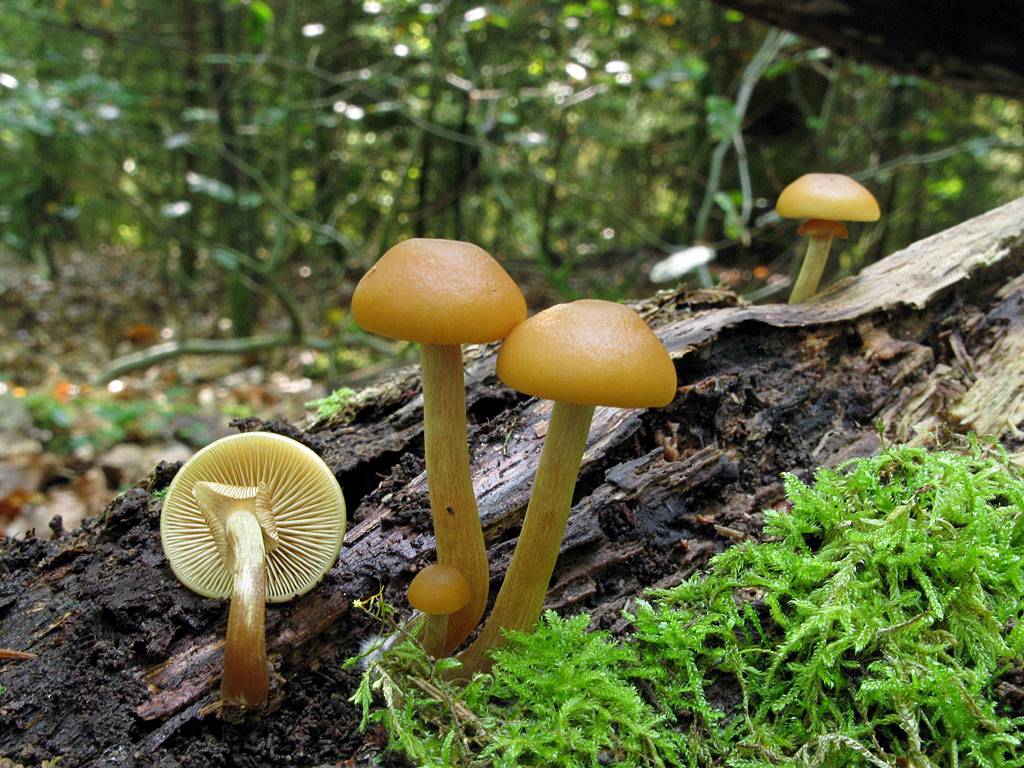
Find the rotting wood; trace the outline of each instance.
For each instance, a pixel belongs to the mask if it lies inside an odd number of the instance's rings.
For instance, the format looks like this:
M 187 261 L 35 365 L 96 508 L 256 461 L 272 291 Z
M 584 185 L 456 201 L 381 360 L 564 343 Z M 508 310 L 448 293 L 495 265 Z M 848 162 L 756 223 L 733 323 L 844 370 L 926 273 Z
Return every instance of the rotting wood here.
M 596 624 L 617 629 L 622 608 L 646 586 L 675 583 L 738 538 L 758 536 L 761 510 L 781 499 L 780 472 L 806 473 L 878 449 L 875 420 L 887 419 L 892 434 L 912 434 L 916 425 L 964 429 L 967 419 L 950 418 L 967 401 L 972 424 L 984 413 L 984 399 L 964 396 L 997 369 L 1024 312 L 1024 198 L 900 251 L 806 304 L 747 306 L 724 292 L 662 293 L 639 306 L 676 358 L 680 390 L 672 406 L 654 411 L 597 410 L 548 604 L 557 610 L 589 609 Z M 141 764 L 202 764 L 204 754 L 230 736 L 208 713 L 219 672 L 226 603 L 193 596 L 174 582 L 159 550 L 157 489 L 168 485 L 175 468 L 160 466 L 147 486 L 120 496 L 99 520 L 53 544 L 25 541 L 4 543 L 0 595 L 0 647 L 31 649 L 37 658 L 0 663 L 0 683 L 12 691 L 0 703 L 0 753 L 28 761 L 64 754 L 67 766 L 144 754 Z M 341 558 L 322 586 L 292 604 L 267 610 L 268 651 L 277 671 L 271 709 L 235 747 L 257 760 L 297 738 L 293 721 L 310 710 L 332 712 L 351 694 L 352 674 L 340 672 L 340 658 L 355 652 L 373 626 L 350 603 L 380 590 L 398 606 L 411 575 L 433 558 L 429 507 L 422 464 L 421 403 L 415 369 L 401 372 L 355 402 L 344 416 L 301 431 L 285 423 L 245 422 L 246 429 L 265 428 L 294 436 L 320 453 L 340 478 L 353 518 Z M 493 346 L 467 352 L 468 400 L 474 479 L 489 549 L 492 585 L 498 587 L 515 542 L 551 405 L 510 393 L 493 378 Z M 304 752 L 344 759 L 339 743 L 362 755 L 372 751 L 373 733 L 360 748 L 353 711 L 301 736 Z M 1019 387 L 998 402 L 1001 417 L 1022 413 Z M 1003 431 L 1012 449 L 1021 445 L 1019 433 Z

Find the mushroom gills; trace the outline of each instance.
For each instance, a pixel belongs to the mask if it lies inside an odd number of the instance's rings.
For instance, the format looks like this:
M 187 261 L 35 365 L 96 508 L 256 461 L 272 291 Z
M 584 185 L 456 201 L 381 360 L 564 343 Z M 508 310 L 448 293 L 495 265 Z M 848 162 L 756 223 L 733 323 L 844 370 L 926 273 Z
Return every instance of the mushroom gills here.
M 175 475 L 163 504 L 160 517 L 161 543 L 171 571 L 181 583 L 203 597 L 229 599 L 227 639 L 224 650 L 221 717 L 232 719 L 235 706 L 252 711 L 265 706 L 270 688 L 266 658 L 266 603 L 287 601 L 311 590 L 336 561 L 345 531 L 345 503 L 333 471 L 309 448 L 290 438 L 266 432 L 250 432 L 221 438 L 197 452 Z

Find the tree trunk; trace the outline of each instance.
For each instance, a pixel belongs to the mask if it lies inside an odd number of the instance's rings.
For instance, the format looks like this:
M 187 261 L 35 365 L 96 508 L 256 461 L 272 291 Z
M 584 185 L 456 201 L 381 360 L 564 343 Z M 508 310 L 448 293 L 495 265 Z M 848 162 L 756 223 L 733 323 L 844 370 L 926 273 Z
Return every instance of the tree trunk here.
M 751 16 L 794 32 L 829 47 L 838 53 L 932 80 L 949 83 L 966 90 L 987 92 L 1019 99 L 1024 93 L 1024 58 L 1021 54 L 1021 41 L 1024 37 L 1024 15 L 1017 0 L 983 0 L 976 2 L 961 0 L 917 0 L 913 2 L 893 2 L 884 0 L 717 0 L 720 4 L 743 11 Z
M 728 292 L 662 293 L 638 306 L 676 359 L 680 394 L 665 410 L 597 410 L 547 606 L 563 611 L 590 610 L 595 625 L 622 630 L 621 610 L 647 586 L 675 584 L 731 543 L 759 536 L 760 510 L 782 501 L 781 472 L 803 475 L 879 449 L 878 421 L 886 424 L 886 439 L 929 439 L 929 434 L 972 430 L 1002 436 L 1012 451 L 1024 442 L 1024 198 L 897 252 L 806 304 L 749 306 Z M 298 438 L 325 458 L 344 488 L 352 518 L 340 560 L 321 586 L 293 603 L 267 608 L 268 653 L 275 667 L 269 712 L 244 724 L 222 723 L 210 714 L 217 694 L 228 604 L 191 594 L 174 579 L 160 552 L 158 489 L 165 487 L 178 467 L 161 465 L 144 485 L 117 498 L 101 518 L 52 543 L 31 539 L 4 541 L 0 593 L 0 648 L 32 654 L 32 658 L 0 660 L 0 754 L 27 764 L 62 755 L 61 766 L 262 764 L 367 765 L 382 745 L 381 733 L 358 733 L 358 715 L 348 702 L 359 673 L 340 667 L 377 628 L 351 602 L 379 592 L 404 611 L 404 590 L 414 572 L 434 558 L 422 453 L 422 423 L 417 370 L 409 368 L 359 398 L 348 413 L 303 431 L 284 423 L 241 422 L 241 429 L 270 429 Z M 494 378 L 494 347 L 476 347 L 467 353 L 468 402 L 474 478 L 489 552 L 494 593 L 512 554 L 551 405 L 510 392 Z

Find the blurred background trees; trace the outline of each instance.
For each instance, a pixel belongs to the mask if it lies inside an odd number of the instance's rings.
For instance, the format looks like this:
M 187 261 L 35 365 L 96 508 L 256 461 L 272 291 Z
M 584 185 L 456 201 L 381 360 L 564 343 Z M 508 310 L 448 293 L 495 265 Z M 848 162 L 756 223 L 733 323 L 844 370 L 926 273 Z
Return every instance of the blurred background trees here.
M 350 293 L 358 277 L 391 243 L 418 235 L 474 240 L 498 256 L 523 287 L 532 308 L 584 295 L 634 299 L 654 292 L 649 269 L 670 254 L 702 243 L 715 250 L 710 269 L 680 277 L 691 286 L 721 284 L 753 300 L 784 300 L 796 257 L 795 223 L 781 223 L 771 211 L 783 185 L 808 170 L 854 174 L 878 195 L 884 214 L 879 224 L 855 227 L 832 272 L 846 274 L 914 240 L 1024 194 L 1022 105 L 1011 97 L 973 93 L 873 67 L 705 0 L 472 2 L 229 0 L 0 0 L 0 526 L 42 528 L 56 512 L 70 525 L 164 458 L 179 458 L 225 431 L 226 416 L 277 415 L 301 419 L 305 403 L 341 385 L 361 386 L 400 356 L 404 347 L 360 333 L 347 316 Z M 347 389 L 317 402 L 319 408 L 345 407 Z M 741 0 L 771 16 L 776 0 Z
M 730 267 L 764 276 L 788 273 L 792 233 L 770 214 L 781 186 L 807 170 L 838 170 L 856 175 L 877 193 L 886 216 L 849 245 L 846 270 L 1022 193 L 1022 105 L 1002 97 L 970 95 L 859 64 L 706 1 L 472 3 L 383 0 L 339 3 L 249 0 L 177 0 L 167 3 L 4 0 L 0 5 L 0 222 L 5 258 L 29 259 L 59 277 L 64 249 L 120 244 L 148 263 L 154 280 L 173 280 L 220 303 L 236 336 L 249 336 L 267 316 L 286 318 L 296 336 L 345 301 L 352 282 L 390 243 L 407 236 L 428 235 L 477 241 L 501 257 L 541 297 L 646 293 L 645 267 L 660 256 L 696 242 L 712 243 L 727 284 L 738 282 Z M 296 276 L 316 282 L 320 301 L 298 307 L 288 287 Z

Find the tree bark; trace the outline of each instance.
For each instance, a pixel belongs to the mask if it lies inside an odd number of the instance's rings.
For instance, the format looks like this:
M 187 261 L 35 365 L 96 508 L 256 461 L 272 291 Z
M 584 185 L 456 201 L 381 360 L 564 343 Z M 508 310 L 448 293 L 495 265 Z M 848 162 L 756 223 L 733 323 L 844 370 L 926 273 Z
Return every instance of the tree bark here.
M 748 306 L 728 292 L 662 293 L 638 306 L 676 359 L 680 392 L 669 408 L 654 410 L 597 409 L 547 605 L 559 611 L 590 610 L 595 625 L 622 631 L 621 612 L 645 587 L 674 585 L 731 543 L 759 536 L 761 510 L 782 501 L 781 472 L 807 476 L 817 467 L 876 452 L 882 439 L 929 440 L 931 435 L 974 430 L 1001 436 L 1012 451 L 1024 446 L 1024 198 L 890 255 L 805 304 Z M 241 725 L 213 718 L 228 604 L 195 596 L 175 581 L 160 552 L 157 490 L 166 486 L 178 467 L 161 465 L 146 484 L 117 498 L 101 518 L 53 543 L 30 539 L 4 541 L 0 563 L 0 649 L 35 655 L 29 659 L 0 655 L 0 754 L 28 764 L 62 755 L 62 765 L 209 765 L 230 760 L 273 766 L 289 755 L 300 764 L 365 765 L 381 749 L 381 733 L 358 733 L 358 716 L 348 702 L 359 674 L 340 667 L 377 628 L 352 603 L 379 592 L 403 611 L 405 589 L 415 571 L 435 559 L 422 456 L 422 406 L 416 369 L 408 369 L 360 396 L 345 413 L 303 431 L 283 423 L 244 421 L 239 428 L 276 430 L 301 440 L 323 456 L 342 483 L 352 517 L 341 557 L 322 585 L 293 603 L 267 607 L 267 652 L 275 668 L 268 712 Z M 492 592 L 496 594 L 516 541 L 552 405 L 509 392 L 494 378 L 494 347 L 475 347 L 466 355 L 473 475 L 489 550 Z
M 1020 45 L 1024 35 L 1024 15 L 1017 0 L 985 0 L 978 2 L 935 0 L 916 0 L 912 2 L 891 2 L 887 0 L 715 0 L 722 4 L 825 45 L 838 53 L 928 79 L 949 83 L 966 90 L 986 92 L 1020 99 L 1024 93 L 1024 56 Z

